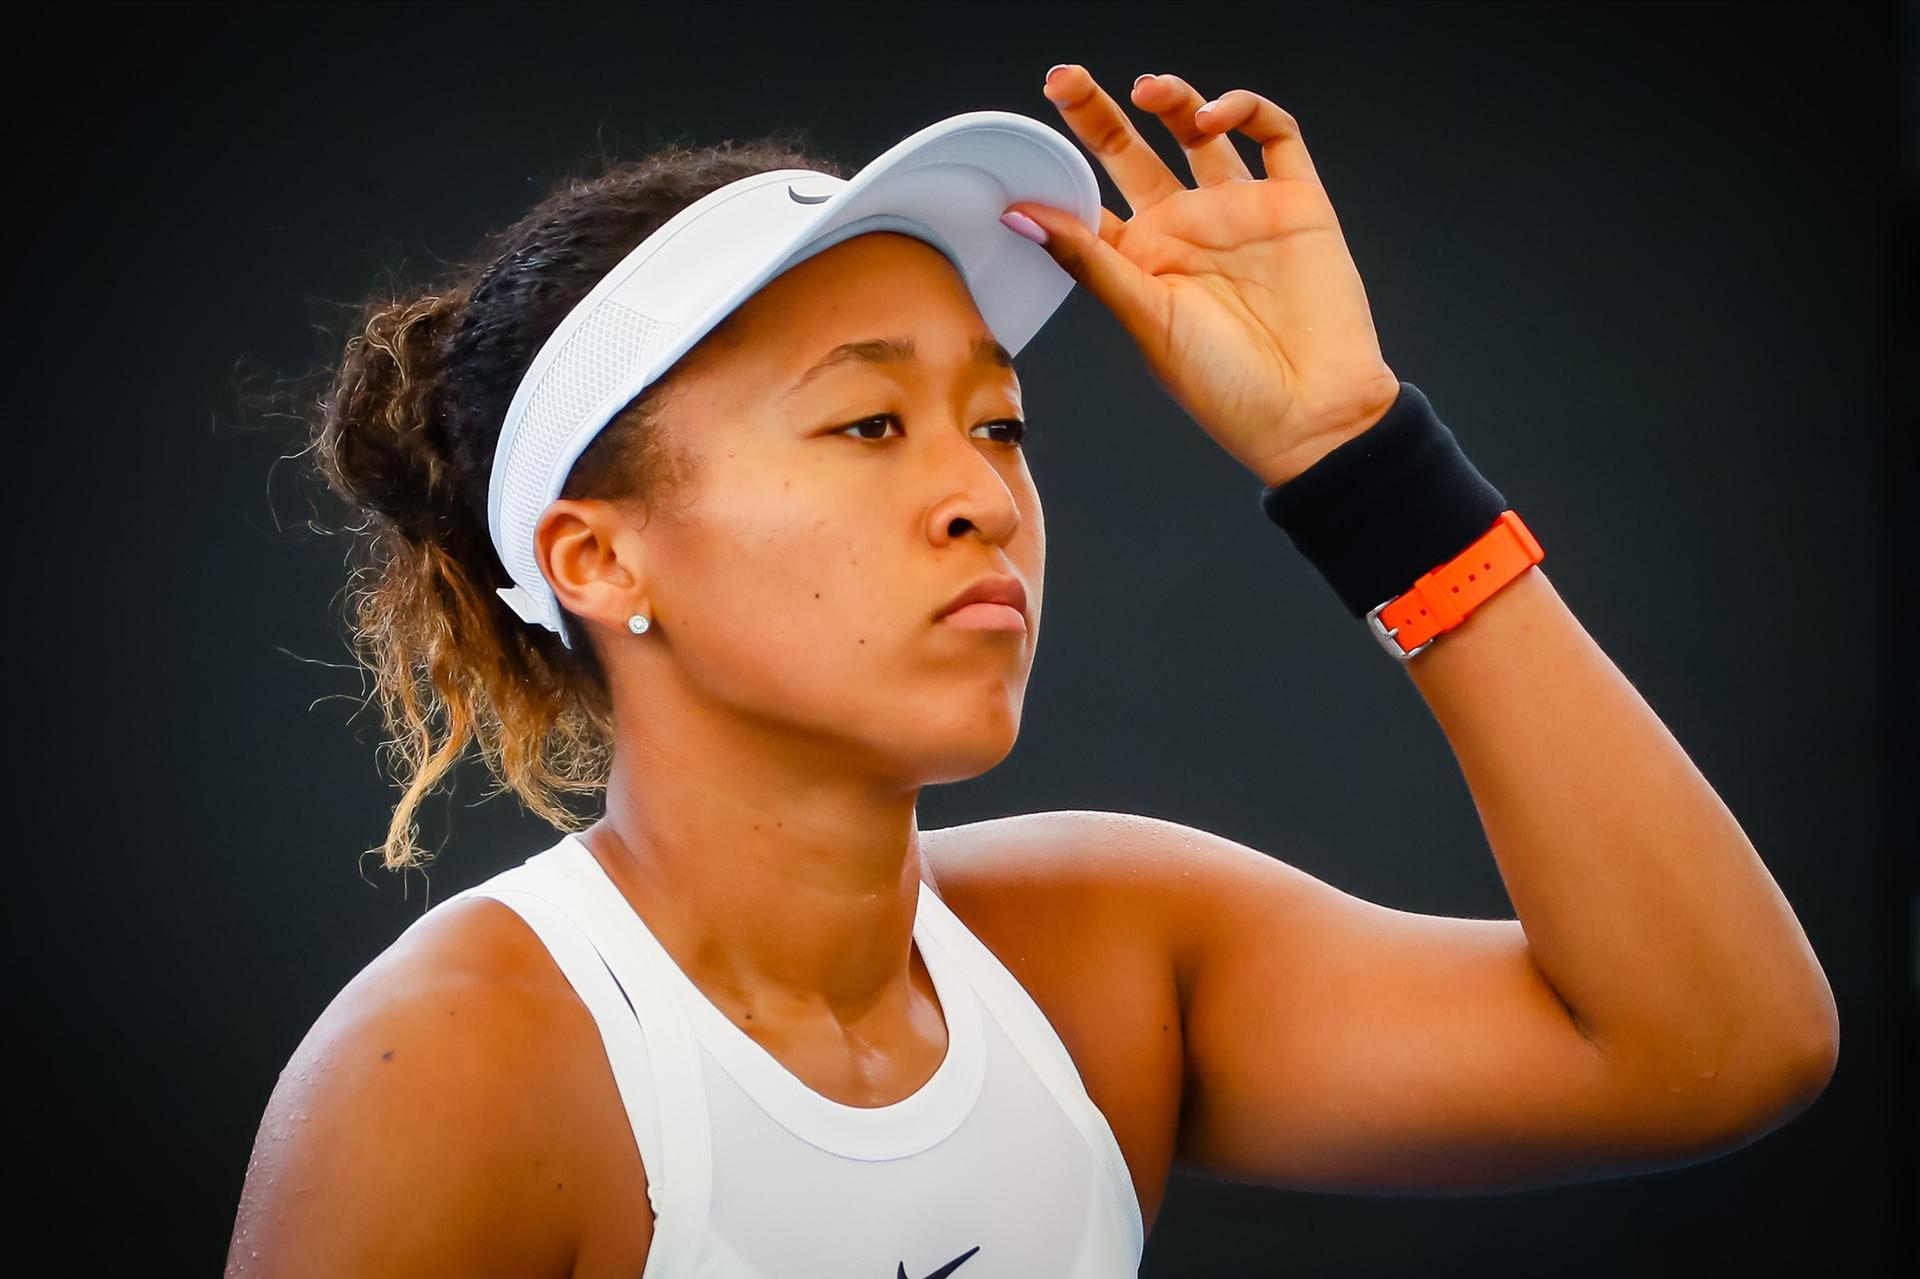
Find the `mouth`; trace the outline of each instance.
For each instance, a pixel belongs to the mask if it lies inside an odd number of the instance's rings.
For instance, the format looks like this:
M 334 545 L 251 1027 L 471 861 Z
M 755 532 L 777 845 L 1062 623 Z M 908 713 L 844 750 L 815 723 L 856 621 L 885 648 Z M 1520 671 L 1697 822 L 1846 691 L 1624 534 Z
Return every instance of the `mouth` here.
M 1027 628 L 1025 616 L 1018 610 L 1006 604 L 983 602 L 966 605 L 938 618 L 940 623 L 961 629 L 1007 631 L 1024 634 Z
M 964 590 L 935 615 L 934 621 L 961 629 L 1007 631 L 1023 633 L 1027 630 L 1027 602 L 1024 588 L 1019 579 L 1006 575 L 993 575 L 978 580 Z

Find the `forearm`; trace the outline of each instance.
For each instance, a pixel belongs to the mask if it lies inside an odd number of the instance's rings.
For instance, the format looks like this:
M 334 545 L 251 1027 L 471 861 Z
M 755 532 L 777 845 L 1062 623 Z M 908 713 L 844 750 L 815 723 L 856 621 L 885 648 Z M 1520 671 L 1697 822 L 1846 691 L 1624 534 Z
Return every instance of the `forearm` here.
M 1453 748 L 1537 966 L 1609 1059 L 1674 1089 L 1711 1077 L 1720 1088 L 1753 1087 L 1765 1096 L 1824 1083 L 1837 1042 L 1837 1017 L 1830 987 L 1794 914 L 1737 821 L 1654 712 L 1583 628 L 1536 564 L 1406 666 Z

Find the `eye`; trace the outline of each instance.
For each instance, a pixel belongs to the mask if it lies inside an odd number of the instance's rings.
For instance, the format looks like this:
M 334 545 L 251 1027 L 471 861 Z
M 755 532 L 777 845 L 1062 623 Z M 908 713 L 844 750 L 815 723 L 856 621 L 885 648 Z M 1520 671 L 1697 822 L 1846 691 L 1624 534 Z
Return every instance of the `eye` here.
M 1027 436 L 1029 428 L 1025 419 L 1011 418 L 981 424 L 982 427 L 989 429 L 998 428 L 1010 430 L 1013 434 L 1001 441 L 1018 446 L 1023 444 Z
M 888 413 L 870 416 L 836 429 L 832 434 L 838 434 L 850 431 L 854 431 L 875 423 L 890 423 L 899 426 L 899 418 L 894 414 Z M 882 436 L 862 436 L 858 438 L 877 441 L 886 437 Z
M 980 424 L 975 430 L 984 429 L 1010 431 L 1012 435 L 997 437 L 998 442 L 1021 446 L 1026 439 L 1030 428 L 1025 419 L 1009 418 Z M 874 424 L 901 426 L 900 419 L 896 414 L 886 413 L 869 416 L 835 429 L 831 434 L 838 434 L 860 431 Z M 887 437 L 883 434 L 878 436 L 862 435 L 857 437 L 872 442 L 878 442 Z

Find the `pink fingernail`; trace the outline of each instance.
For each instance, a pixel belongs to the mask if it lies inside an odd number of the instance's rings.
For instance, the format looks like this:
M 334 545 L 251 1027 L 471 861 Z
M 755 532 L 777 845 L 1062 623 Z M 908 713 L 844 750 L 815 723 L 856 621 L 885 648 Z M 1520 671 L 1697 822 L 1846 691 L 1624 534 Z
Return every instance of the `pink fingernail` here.
M 1031 218 L 1017 211 L 1009 210 L 1000 215 L 1000 222 L 1011 230 L 1038 244 L 1046 244 L 1048 236 L 1044 228 Z
M 1063 69 L 1072 64 L 1056 64 L 1050 67 L 1043 79 L 1043 83 L 1050 84 L 1052 78 L 1055 72 Z

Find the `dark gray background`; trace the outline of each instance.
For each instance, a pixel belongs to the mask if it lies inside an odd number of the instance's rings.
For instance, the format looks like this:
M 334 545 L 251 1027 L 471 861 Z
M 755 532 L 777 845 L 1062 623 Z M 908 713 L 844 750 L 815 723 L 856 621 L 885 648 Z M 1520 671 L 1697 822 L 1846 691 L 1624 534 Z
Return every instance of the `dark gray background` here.
M 1066 129 L 1039 91 L 1049 64 L 1082 61 L 1120 98 L 1141 71 L 1178 72 L 1209 94 L 1245 85 L 1295 112 L 1344 224 L 1392 367 L 1422 390 L 1549 550 L 1544 571 L 1736 813 L 1802 919 L 1841 1002 L 1838 1075 L 1810 1112 L 1752 1147 L 1686 1170 L 1547 1191 L 1463 1199 L 1321 1197 L 1177 1176 L 1145 1256 L 1147 1276 L 1874 1272 L 1914 1246 L 1914 1105 L 1911 791 L 1915 609 L 1913 229 L 1915 10 L 1890 5 L 716 5 L 68 8 L 27 19 L 14 54 L 15 294 L 14 493 L 40 546 L 14 557 L 22 811 L 37 820 L 15 862 L 11 939 L 27 1028 L 12 1052 L 34 1082 L 14 1102 L 38 1152 L 12 1160 L 34 1238 L 73 1270 L 210 1274 L 221 1264 L 255 1127 L 278 1070 L 330 997 L 422 908 L 424 889 L 356 861 L 382 838 L 393 793 L 375 767 L 379 727 L 342 643 L 340 549 L 310 534 L 295 433 L 243 410 L 241 388 L 333 355 L 311 326 L 393 266 L 415 281 L 518 213 L 575 160 L 805 124 L 817 145 L 856 166 L 923 124 L 966 109 L 1014 109 Z M 1468 792 L 1423 701 L 1256 508 L 1258 484 L 1162 395 L 1105 309 L 1077 291 L 1019 358 L 1051 539 L 1047 625 L 1015 754 L 986 777 L 924 794 L 924 827 L 1034 809 L 1093 807 L 1152 813 L 1223 832 L 1368 898 L 1418 912 L 1512 917 Z M 477 765 L 425 815 L 434 901 L 544 846 L 552 832 L 485 790 Z M 1417 847 L 1388 847 L 1375 831 L 1421 829 Z M 1178 165 L 1164 130 L 1140 113 L 1147 137 Z

